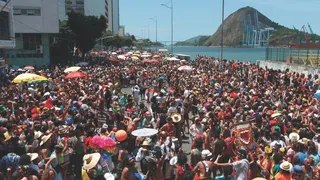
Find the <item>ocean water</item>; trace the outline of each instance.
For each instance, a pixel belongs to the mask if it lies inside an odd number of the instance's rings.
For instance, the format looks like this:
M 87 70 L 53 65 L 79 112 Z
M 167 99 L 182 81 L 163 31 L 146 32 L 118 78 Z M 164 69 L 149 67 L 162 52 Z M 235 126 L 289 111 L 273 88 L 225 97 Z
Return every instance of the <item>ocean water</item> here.
M 224 59 L 233 60 L 238 60 L 244 62 L 251 61 L 249 62 L 254 62 L 257 60 L 265 60 L 266 53 L 266 49 L 264 48 L 224 48 L 224 56 L 223 54 Z M 185 54 L 191 56 L 192 60 L 197 55 L 203 55 L 211 57 L 211 56 L 216 57 L 220 57 L 220 48 L 216 47 L 195 47 L 189 46 L 187 47 L 174 47 L 173 50 L 174 50 L 174 54 Z M 170 47 L 164 47 L 167 49 L 170 51 Z

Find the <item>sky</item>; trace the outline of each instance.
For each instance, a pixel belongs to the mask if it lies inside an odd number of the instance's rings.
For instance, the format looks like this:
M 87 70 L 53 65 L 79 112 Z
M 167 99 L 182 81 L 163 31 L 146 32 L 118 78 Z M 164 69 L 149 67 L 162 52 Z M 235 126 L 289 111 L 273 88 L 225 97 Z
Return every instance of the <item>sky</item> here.
M 320 34 L 320 24 L 318 19 L 320 8 L 320 0 L 225 0 L 225 18 L 235 11 L 243 7 L 248 6 L 255 8 L 270 19 L 282 25 L 292 28 L 294 25 L 298 30 L 304 25 L 310 24 L 314 32 L 315 33 Z M 133 34 L 138 37 L 148 38 L 148 34 L 152 41 L 155 41 L 156 35 L 156 26 L 154 21 L 149 19 L 152 18 L 157 17 L 158 23 L 158 41 L 171 41 L 171 10 L 161 5 L 162 4 L 167 4 L 170 8 L 171 4 L 171 0 L 120 0 L 120 24 L 125 25 L 126 33 Z M 174 41 L 181 41 L 200 35 L 212 35 L 217 29 L 221 23 L 222 15 L 221 16 L 222 0 L 173 0 L 174 34 Z

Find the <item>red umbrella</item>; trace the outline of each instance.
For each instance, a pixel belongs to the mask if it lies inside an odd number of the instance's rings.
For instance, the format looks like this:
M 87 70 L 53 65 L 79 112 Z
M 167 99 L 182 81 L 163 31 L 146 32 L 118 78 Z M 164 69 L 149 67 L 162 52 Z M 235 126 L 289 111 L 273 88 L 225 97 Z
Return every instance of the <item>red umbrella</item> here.
M 97 52 L 93 52 L 95 51 L 91 52 L 90 51 L 90 55 L 97 55 L 99 53 Z
M 111 57 L 107 60 L 114 62 L 119 62 L 119 60 L 118 59 L 114 57 Z
M 74 78 L 84 78 L 87 76 L 81 72 L 76 71 L 74 72 L 70 72 L 65 78 L 69 79 Z
M 145 59 L 144 58 L 143 63 L 150 63 L 153 62 L 149 59 Z
M 156 64 L 160 62 L 157 60 L 152 60 L 151 59 L 150 63 Z
M 36 69 L 32 66 L 25 66 L 24 69 L 29 70 L 33 70 Z

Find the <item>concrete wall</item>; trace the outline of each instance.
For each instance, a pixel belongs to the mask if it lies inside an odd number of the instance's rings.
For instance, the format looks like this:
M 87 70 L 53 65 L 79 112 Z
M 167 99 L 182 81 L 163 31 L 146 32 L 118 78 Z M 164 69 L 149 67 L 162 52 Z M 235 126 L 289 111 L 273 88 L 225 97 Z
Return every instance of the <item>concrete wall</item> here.
M 284 71 L 287 69 L 289 69 L 289 71 L 303 73 L 307 75 L 309 74 L 313 75 L 318 74 L 320 74 L 320 70 L 319 67 L 312 67 L 300 65 L 292 64 L 287 64 L 286 62 L 272 61 L 261 60 L 257 60 L 256 62 L 258 66 L 263 68 L 266 66 L 271 69 Z
M 59 18 L 58 1 L 60 0 L 13 0 L 13 9 L 24 8 L 40 8 L 41 10 L 41 15 L 37 16 L 38 15 L 27 16 L 29 15 L 14 15 L 14 19 L 15 33 L 59 33 Z
M 10 32 L 9 34 L 11 38 L 10 40 L 1 40 L 0 38 L 0 48 L 6 49 L 9 48 L 14 48 L 15 46 L 15 35 L 14 33 L 15 29 L 13 19 L 13 13 L 12 2 L 10 1 L 4 9 L 3 7 L 6 5 L 6 2 L 2 1 L 0 1 L 0 11 L 3 8 L 3 10 L 1 11 L 8 12 L 9 14 L 9 27 L 8 27 Z
M 7 53 L 9 56 L 9 65 L 16 65 L 21 67 L 29 65 L 34 65 L 41 66 L 45 65 L 45 66 L 50 64 L 50 49 L 49 34 L 41 34 L 42 46 L 43 52 L 42 54 L 38 54 L 35 50 L 27 50 L 23 49 L 23 43 L 22 38 L 17 38 L 16 43 L 16 48 L 12 49 L 10 49 Z M 28 56 L 33 56 L 31 57 Z

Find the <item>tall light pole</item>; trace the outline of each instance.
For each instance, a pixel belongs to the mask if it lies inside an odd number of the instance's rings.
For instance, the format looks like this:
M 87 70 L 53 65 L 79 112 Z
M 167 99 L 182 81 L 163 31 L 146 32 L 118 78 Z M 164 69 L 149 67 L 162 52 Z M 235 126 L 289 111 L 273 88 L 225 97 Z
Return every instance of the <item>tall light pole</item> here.
M 173 55 L 173 0 L 171 0 L 171 7 L 169 7 L 169 6 L 165 4 L 160 4 L 163 6 L 169 9 L 171 9 L 171 52 Z
M 155 18 L 150 18 L 150 20 L 153 20 L 156 24 L 156 44 L 157 42 L 157 29 L 158 31 L 157 24 L 157 17 L 153 17 Z
M 222 29 L 221 38 L 221 50 L 220 59 L 223 60 L 223 52 L 224 48 L 223 50 L 224 42 L 223 44 L 224 29 L 224 0 L 222 0 L 222 20 L 221 31 Z

